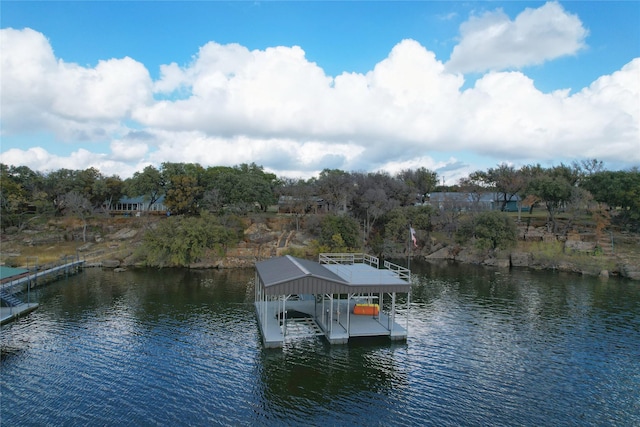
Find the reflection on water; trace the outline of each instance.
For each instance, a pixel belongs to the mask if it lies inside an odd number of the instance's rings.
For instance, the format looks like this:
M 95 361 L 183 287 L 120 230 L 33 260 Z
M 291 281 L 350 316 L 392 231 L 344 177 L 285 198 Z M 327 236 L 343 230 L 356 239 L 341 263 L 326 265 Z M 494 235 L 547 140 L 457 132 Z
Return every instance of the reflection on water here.
M 353 411 L 365 415 L 368 408 L 361 405 L 374 401 L 377 396 L 387 396 L 408 385 L 406 366 L 400 366 L 395 356 L 397 351 L 406 351 L 406 344 L 391 343 L 388 339 L 360 340 L 346 345 L 332 346 L 318 339 L 308 339 L 288 344 L 281 350 L 271 349 L 262 351 L 262 380 L 266 398 L 269 402 L 271 411 L 282 421 L 301 419 L 311 414 L 322 414 L 316 419 L 317 424 L 351 422 L 355 419 Z
M 282 349 L 262 349 L 253 307 L 252 271 L 135 270 L 122 273 L 89 270 L 37 291 L 40 308 L 28 316 L 2 328 L 1 420 L 3 425 L 359 425 L 640 425 L 640 287 L 637 283 L 541 272 L 495 270 L 465 266 L 412 263 L 414 278 L 408 342 L 362 339 L 334 347 L 315 337 L 290 343 Z

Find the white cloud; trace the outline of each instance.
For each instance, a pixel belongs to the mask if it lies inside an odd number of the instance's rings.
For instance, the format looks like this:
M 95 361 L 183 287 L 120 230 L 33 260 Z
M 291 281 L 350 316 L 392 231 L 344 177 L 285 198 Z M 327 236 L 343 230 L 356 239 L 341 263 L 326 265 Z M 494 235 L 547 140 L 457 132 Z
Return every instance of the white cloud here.
M 2 120 L 3 134 L 11 134 L 25 131 L 44 130 L 53 132 L 58 138 L 68 140 L 105 140 L 121 129 L 121 122 L 128 117 L 132 109 L 138 108 L 151 100 L 151 80 L 148 72 L 142 64 L 130 58 L 102 60 L 95 67 L 90 68 L 64 62 L 55 58 L 49 43 L 42 34 L 30 29 L 19 30 L 3 28 L 0 32 L 0 42 L 3 50 L 1 66 Z
M 640 98 L 640 59 L 636 59 L 611 76 L 604 76 L 577 94 L 570 96 L 565 90 L 546 94 L 535 89 L 532 81 L 520 72 L 489 73 L 476 82 L 475 87 L 464 92 L 461 98 L 461 126 L 458 131 L 461 149 L 474 147 L 479 153 L 519 158 L 556 159 L 597 157 L 605 160 L 635 162 L 640 161 L 640 106 L 638 102 Z
M 28 167 L 33 170 L 47 172 L 61 169 L 82 170 L 92 167 L 96 168 L 106 176 L 117 175 L 123 178 L 130 177 L 137 171 L 141 171 L 150 162 L 129 162 L 114 160 L 108 155 L 99 153 L 95 153 L 82 148 L 75 151 L 66 156 L 60 156 L 51 153 L 41 147 L 34 147 L 23 150 L 21 149 L 12 149 L 2 152 L 2 163 L 10 165 L 23 165 Z
M 137 141 L 128 138 L 121 140 L 115 140 L 111 142 L 110 147 L 112 154 L 111 158 L 123 161 L 136 161 L 143 158 L 149 150 L 148 143 Z
M 289 171 L 297 177 L 311 177 L 327 166 L 322 160 L 331 157 L 335 158 L 333 167 L 350 171 L 365 148 L 350 144 L 327 144 L 323 141 L 311 141 L 303 142 L 293 139 L 271 138 L 264 139 L 239 136 L 227 138 L 213 137 L 197 131 L 176 132 L 172 131 L 161 131 L 156 134 L 155 148 L 148 157 L 152 162 L 158 164 L 164 161 L 196 163 L 207 165 L 224 165 L 229 166 L 245 163 L 256 162 L 275 172 Z
M 161 77 L 153 83 L 143 65 L 130 58 L 105 60 L 90 68 L 57 60 L 45 36 L 32 30 L 2 30 L 2 136 L 40 129 L 65 139 L 110 141 L 109 153 L 92 153 L 85 142 L 69 154 L 54 154 L 50 148 L 15 148 L 2 152 L 2 163 L 22 164 L 38 170 L 99 168 L 105 174 L 128 176 L 147 165 L 165 162 L 197 162 L 203 165 L 231 165 L 254 162 L 282 176 L 308 177 L 327 167 L 361 171 L 387 170 L 394 173 L 398 167 L 425 167 L 445 171 L 447 177 L 480 168 L 460 161 L 464 153 L 511 161 L 563 161 L 589 157 L 627 164 L 640 163 L 639 59 L 635 59 L 611 75 L 603 76 L 571 96 L 569 90 L 546 93 L 537 89 L 533 81 L 521 71 L 490 72 L 480 77 L 474 86 L 463 90 L 463 76 L 449 71 L 429 50 L 412 40 L 402 40 L 370 72 L 329 76 L 316 64 L 308 60 L 300 47 L 280 47 L 250 51 L 242 46 L 207 43 L 186 67 L 170 64 L 161 68 Z M 553 2 L 533 11 L 525 11 L 515 22 L 518 28 L 535 28 L 518 23 L 560 7 Z M 527 37 L 535 32 L 530 30 L 521 32 Z M 562 17 L 575 19 L 563 12 Z
M 498 70 L 537 65 L 562 56 L 573 55 L 585 47 L 585 39 L 588 33 L 577 16 L 566 12 L 558 2 L 549 2 L 536 9 L 527 8 L 512 21 L 502 10 L 487 12 L 477 17 L 473 17 L 460 26 L 461 37 L 460 42 L 454 48 L 449 61 L 446 65 L 448 70 L 455 72 L 483 72 L 487 70 Z
M 456 94 L 463 82 L 462 77 L 444 73 L 444 67 L 433 54 L 413 40 L 405 40 L 396 45 L 388 57 L 367 74 L 345 73 L 332 80 L 315 64 L 308 61 L 299 47 L 280 47 L 251 52 L 236 45 L 223 46 L 209 42 L 188 68 L 179 71 L 174 64 L 166 68 L 159 86 L 168 91 L 189 87 L 191 95 L 187 99 L 163 100 L 137 110 L 133 117 L 146 126 L 175 130 L 200 130 L 211 135 L 247 135 L 259 138 L 280 138 L 297 137 L 303 140 L 320 138 L 341 143 L 346 139 L 364 143 L 374 139 L 397 137 L 399 132 L 402 139 L 411 140 L 428 128 L 433 132 L 440 126 L 451 120 L 451 113 L 443 102 Z M 427 113 L 439 119 L 428 123 L 422 119 Z

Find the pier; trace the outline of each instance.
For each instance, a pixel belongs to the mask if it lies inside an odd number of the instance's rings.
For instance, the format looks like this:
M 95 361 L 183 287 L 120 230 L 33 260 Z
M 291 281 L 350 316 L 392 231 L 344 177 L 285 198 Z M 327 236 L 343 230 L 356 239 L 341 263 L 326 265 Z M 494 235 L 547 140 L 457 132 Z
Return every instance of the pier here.
M 84 265 L 85 260 L 77 260 L 70 262 L 65 262 L 61 264 L 42 268 L 34 267 L 33 271 L 29 269 L 0 266 L 0 300 L 3 304 L 0 308 L 0 325 L 7 323 L 29 313 L 37 308 L 38 304 L 31 301 L 31 289 L 48 281 L 53 280 L 59 277 L 74 274 Z M 23 302 L 22 298 L 24 294 L 25 288 L 27 301 Z
M 255 307 L 264 346 L 270 348 L 283 347 L 286 342 L 305 337 L 322 336 L 331 344 L 345 344 L 353 337 L 387 336 L 392 340 L 406 340 L 409 324 L 410 288 L 410 272 L 406 268 L 387 262 L 381 268 L 378 258 L 364 254 L 320 254 L 318 263 L 287 255 L 256 263 Z M 396 317 L 398 305 L 406 306 L 404 322 L 399 322 Z M 407 295 L 402 305 L 396 294 Z

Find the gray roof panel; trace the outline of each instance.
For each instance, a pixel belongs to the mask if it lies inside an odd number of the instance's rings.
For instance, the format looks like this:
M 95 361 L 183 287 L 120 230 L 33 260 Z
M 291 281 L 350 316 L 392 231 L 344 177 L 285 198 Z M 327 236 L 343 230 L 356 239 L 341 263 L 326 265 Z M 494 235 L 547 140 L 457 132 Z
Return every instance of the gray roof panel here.
M 287 255 L 283 257 L 274 258 L 256 263 L 256 270 L 265 292 L 271 295 L 306 294 L 337 293 L 390 292 L 408 292 L 411 284 L 389 269 L 379 269 L 369 265 L 357 263 L 351 264 L 323 264 Z
M 274 258 L 256 263 L 256 269 L 265 287 L 273 286 L 284 282 L 288 282 L 310 276 L 328 281 L 346 283 L 341 277 L 326 268 L 322 265 L 315 262 L 294 257 L 288 255 L 283 257 Z

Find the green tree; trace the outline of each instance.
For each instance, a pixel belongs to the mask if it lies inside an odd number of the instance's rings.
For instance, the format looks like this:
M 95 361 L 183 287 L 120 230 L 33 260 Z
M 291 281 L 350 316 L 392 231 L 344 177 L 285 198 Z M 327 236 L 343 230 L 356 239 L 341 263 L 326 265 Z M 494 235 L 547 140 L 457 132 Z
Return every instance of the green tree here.
M 530 192 L 541 200 L 545 205 L 547 210 L 552 232 L 557 233 L 557 214 L 562 206 L 572 199 L 574 185 L 578 179 L 568 167 L 561 165 L 546 171 L 532 180 L 530 184 Z
M 524 174 L 517 170 L 512 166 L 503 163 L 496 168 L 490 168 L 487 172 L 488 181 L 495 187 L 500 203 L 500 210 L 504 211 L 507 205 L 516 195 L 520 193 L 527 184 Z
M 603 171 L 592 174 L 586 177 L 582 183 L 582 187 L 589 191 L 593 196 L 596 201 L 607 204 L 611 208 L 616 209 L 617 216 L 616 221 L 623 225 L 627 225 L 636 229 L 640 229 L 640 170 L 635 168 L 627 171 Z
M 192 176 L 179 175 L 175 175 L 170 178 L 171 183 L 166 196 L 164 203 L 170 211 L 176 214 L 194 214 L 198 213 L 198 202 L 203 192 L 201 187 L 197 184 L 197 178 Z
M 352 175 L 346 172 L 338 169 L 324 169 L 319 175 L 318 179 L 314 183 L 319 196 L 323 198 L 327 204 L 328 209 L 333 213 L 346 212 L 347 208 L 351 201 L 354 191 L 354 181 Z
M 332 251 L 353 250 L 361 247 L 360 242 L 360 232 L 358 224 L 356 220 L 346 215 L 325 215 L 320 224 L 320 244 L 327 247 Z
M 123 191 L 128 197 L 142 197 L 147 202 L 147 206 L 151 206 L 164 196 L 166 187 L 164 179 L 160 171 L 151 165 L 144 168 L 143 171 L 134 173 L 133 177 L 125 181 Z
M 412 191 L 415 195 L 419 195 L 421 199 L 420 202 L 423 202 L 427 194 L 434 191 L 438 184 L 438 178 L 437 173 L 423 167 L 413 170 L 409 169 L 403 170 L 397 174 L 398 178 L 405 182 L 408 187 L 412 189 Z
M 220 167 L 210 168 L 206 171 L 207 181 L 205 188 L 206 194 L 215 195 L 216 202 L 241 213 L 249 212 L 258 209 L 265 212 L 268 206 L 275 203 L 274 188 L 280 183 L 273 174 L 265 173 L 261 167 L 253 164 L 244 164 L 234 167 Z
M 475 246 L 479 249 L 488 249 L 492 250 L 508 248 L 516 244 L 517 238 L 517 229 L 512 219 L 507 215 L 501 212 L 495 211 L 486 211 L 469 218 L 461 223 L 460 227 L 456 234 L 456 241 L 462 244 L 473 238 Z
M 95 182 L 93 183 L 92 191 L 95 200 L 99 201 L 98 207 L 106 207 L 107 210 L 122 197 L 124 182 L 116 175 L 109 177 L 103 177 Z
M 383 221 L 384 223 L 384 238 L 386 242 L 385 246 L 393 245 L 394 246 L 398 244 L 404 245 L 408 242 L 409 234 L 409 225 L 411 220 L 409 218 L 407 209 L 399 207 L 392 210 L 386 214 Z
M 173 212 L 179 214 L 194 214 L 198 212 L 200 202 L 204 196 L 204 190 L 203 181 L 205 174 L 205 169 L 200 165 L 196 163 L 178 163 L 164 162 L 161 166 L 161 172 L 166 197 L 164 203 Z
M 518 221 L 521 221 L 522 205 L 529 206 L 529 213 L 532 214 L 535 206 L 541 200 L 533 192 L 531 184 L 537 177 L 541 176 L 544 172 L 543 168 L 538 164 L 536 165 L 525 165 L 519 169 L 518 173 L 523 182 L 523 185 L 518 192 L 519 199 L 518 206 Z
M 28 202 L 28 193 L 20 181 L 13 174 L 11 169 L 4 164 L 0 164 L 0 211 L 3 230 L 10 226 L 16 226 L 20 227 L 23 222 L 23 213 L 26 211 Z
M 142 245 L 138 253 L 144 257 L 147 265 L 160 267 L 187 266 L 198 261 L 210 251 L 222 255 L 228 246 L 237 242 L 237 231 L 227 225 L 220 224 L 219 218 L 204 211 L 201 216 L 173 216 L 160 221 L 156 229 L 147 231 L 144 237 Z
M 87 169 L 78 171 L 75 172 L 75 178 L 73 181 L 73 191 L 74 191 L 89 201 L 93 209 L 101 207 L 105 200 L 105 192 L 103 192 L 103 187 L 102 183 L 104 177 L 97 168 L 92 167 Z
M 48 196 L 48 200 L 53 204 L 58 214 L 62 213 L 63 206 L 60 202 L 61 198 L 66 194 L 73 191 L 77 191 L 76 182 L 77 171 L 63 168 L 49 173 L 44 177 L 44 189 Z

